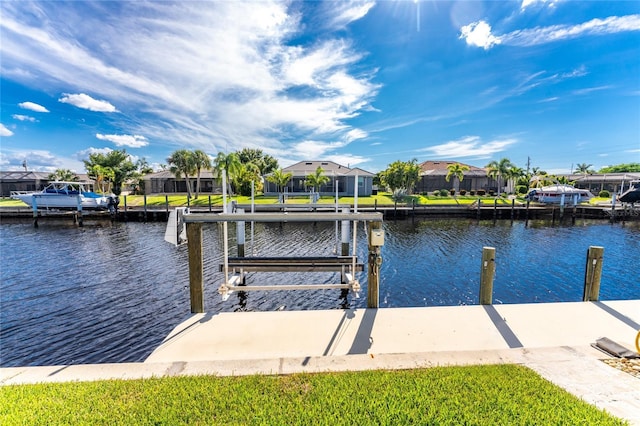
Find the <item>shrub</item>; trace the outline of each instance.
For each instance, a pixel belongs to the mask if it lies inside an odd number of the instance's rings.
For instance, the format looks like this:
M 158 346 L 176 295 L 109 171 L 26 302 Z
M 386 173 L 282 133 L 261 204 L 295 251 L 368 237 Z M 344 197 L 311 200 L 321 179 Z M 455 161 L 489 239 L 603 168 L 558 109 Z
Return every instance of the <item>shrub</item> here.
M 611 197 L 610 192 L 606 190 L 603 190 L 599 192 L 598 196 L 604 198 L 609 198 Z
M 477 195 L 480 196 L 484 196 L 486 193 L 486 191 L 482 189 L 481 189 L 477 191 Z
M 527 194 L 529 190 L 528 186 L 524 185 L 521 185 L 517 186 L 517 193 L 520 194 Z
M 475 190 L 470 190 L 470 194 L 471 196 L 475 196 L 476 192 Z
M 450 195 L 453 195 L 451 196 L 455 195 L 456 191 L 456 190 L 452 188 L 452 189 L 449 190 Z
M 445 189 L 442 189 L 439 191 L 439 195 L 445 197 L 449 194 L 449 191 Z
M 460 195 L 462 196 L 466 195 L 466 190 L 462 189 L 461 191 L 460 189 Z

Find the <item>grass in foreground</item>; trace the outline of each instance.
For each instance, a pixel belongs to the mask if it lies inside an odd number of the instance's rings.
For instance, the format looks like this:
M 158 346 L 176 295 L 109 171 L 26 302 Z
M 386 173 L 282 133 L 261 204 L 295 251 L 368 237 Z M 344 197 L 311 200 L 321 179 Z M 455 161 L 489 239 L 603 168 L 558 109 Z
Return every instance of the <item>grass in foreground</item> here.
M 369 424 L 374 425 L 419 424 L 484 424 L 573 425 L 581 424 L 620 425 L 625 423 L 576 398 L 545 380 L 531 370 L 518 365 L 495 365 L 491 366 L 445 367 L 399 371 L 376 371 L 312 374 L 298 374 L 287 376 L 213 377 L 208 376 L 138 380 L 29 385 L 0 387 L 0 425 L 22 424 L 259 424 L 272 425 L 295 424 Z

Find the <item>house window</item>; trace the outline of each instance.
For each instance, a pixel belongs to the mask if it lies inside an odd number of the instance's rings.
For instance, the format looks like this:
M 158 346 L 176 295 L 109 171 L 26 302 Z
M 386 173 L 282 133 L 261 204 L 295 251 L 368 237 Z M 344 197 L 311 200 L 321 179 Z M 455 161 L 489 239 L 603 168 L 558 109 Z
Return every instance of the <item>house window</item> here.
M 364 177 L 359 176 L 358 179 L 358 186 L 359 188 L 363 188 L 364 186 Z

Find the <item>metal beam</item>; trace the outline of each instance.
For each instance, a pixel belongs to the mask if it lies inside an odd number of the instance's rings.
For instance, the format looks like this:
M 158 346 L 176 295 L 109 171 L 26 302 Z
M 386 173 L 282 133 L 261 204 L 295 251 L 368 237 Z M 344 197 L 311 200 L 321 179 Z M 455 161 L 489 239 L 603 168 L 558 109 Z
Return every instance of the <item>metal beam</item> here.
M 345 220 L 354 221 L 360 221 L 383 222 L 383 216 L 381 212 L 367 213 L 347 213 L 325 212 L 281 212 L 277 213 L 245 213 L 241 215 L 230 213 L 223 213 L 219 214 L 213 213 L 190 213 L 183 216 L 184 223 L 202 223 L 248 221 L 258 222 L 320 222 L 324 221 L 328 222 Z

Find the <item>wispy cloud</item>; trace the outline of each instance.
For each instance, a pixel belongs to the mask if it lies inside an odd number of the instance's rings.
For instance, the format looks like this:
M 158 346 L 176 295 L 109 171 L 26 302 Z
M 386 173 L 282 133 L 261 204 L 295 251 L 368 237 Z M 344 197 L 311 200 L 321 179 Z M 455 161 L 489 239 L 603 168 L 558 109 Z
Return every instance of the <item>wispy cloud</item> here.
M 504 151 L 508 147 L 516 143 L 516 139 L 510 138 L 502 140 L 495 140 L 487 142 L 483 142 L 479 136 L 468 136 L 461 139 L 447 142 L 445 143 L 421 149 L 422 152 L 429 152 L 434 156 L 438 158 L 475 158 L 479 159 L 486 158 L 490 158 L 493 154 Z
M 528 8 L 532 6 L 540 5 L 544 5 L 552 8 L 553 7 L 560 1 L 558 0 L 523 0 L 521 6 L 521 11 L 523 11 Z
M 20 108 L 42 113 L 49 113 L 49 110 L 43 106 L 40 105 L 32 102 L 26 101 L 28 102 L 24 102 L 17 104 Z
M 109 141 L 113 143 L 117 146 L 124 146 L 134 148 L 138 148 L 146 146 L 150 143 L 148 141 L 144 136 L 136 135 L 120 135 L 112 134 L 108 135 L 102 134 L 96 134 L 96 137 L 101 140 Z
M 52 172 L 59 168 L 69 169 L 75 172 L 80 173 L 84 172 L 83 163 L 73 159 L 65 158 L 61 158 L 46 150 L 19 150 L 3 149 L 0 153 L 0 167 L 4 170 L 23 170 L 23 162 L 26 161 L 29 170 L 36 170 L 46 172 Z
M 365 0 L 350 1 L 334 1 L 323 3 L 328 16 L 326 20 L 330 27 L 337 28 L 342 28 L 353 22 L 363 18 L 368 13 L 371 8 L 375 6 L 375 1 Z
M 578 95 L 584 95 L 599 91 L 612 89 L 614 87 L 610 85 L 604 85 L 606 86 L 602 86 L 587 88 L 575 90 L 571 94 Z
M 23 121 L 36 122 L 37 120 L 33 117 L 25 115 L 17 114 L 13 114 L 12 117 L 13 118 L 19 121 Z
M 498 44 L 513 46 L 534 46 L 578 37 L 604 35 L 632 31 L 640 31 L 640 15 L 629 15 L 625 16 L 613 16 L 603 19 L 593 19 L 584 23 L 575 25 L 556 25 L 545 27 L 537 27 L 530 29 L 517 30 L 503 35 L 496 35 L 492 34 L 490 25 L 485 21 L 481 20 L 462 27 L 460 37 L 470 45 L 484 48 L 486 50 Z
M 8 137 L 13 135 L 14 133 L 5 126 L 4 124 L 0 123 L 0 136 L 4 137 Z
M 91 111 L 100 112 L 116 112 L 117 110 L 112 104 L 107 101 L 103 100 L 96 100 L 90 96 L 83 93 L 79 94 L 65 94 L 59 99 L 59 102 L 73 105 L 79 108 L 86 109 Z
M 126 134 L 142 134 L 160 144 L 201 148 L 208 152 L 258 147 L 270 154 L 278 155 L 300 140 L 347 140 L 361 134 L 348 121 L 371 107 L 370 102 L 380 87 L 374 83 L 375 69 L 363 69 L 361 63 L 366 52 L 359 51 L 343 34 L 331 38 L 331 33 L 310 46 L 289 42 L 302 28 L 299 16 L 289 2 L 268 0 L 257 2 L 130 2 L 125 9 L 112 2 L 83 3 L 82 9 L 71 3 L 40 3 L 2 2 L 2 27 L 3 34 L 1 71 L 16 81 L 34 88 L 46 88 L 53 81 L 60 92 L 78 94 L 62 97 L 77 106 L 100 111 L 115 111 L 112 103 L 83 98 L 87 92 L 100 99 L 108 99 L 118 106 L 120 117 L 112 117 L 113 124 Z M 372 2 L 349 3 L 333 2 L 335 24 L 351 22 L 363 16 L 374 6 Z M 17 73 L 18 69 L 30 69 L 29 73 Z

